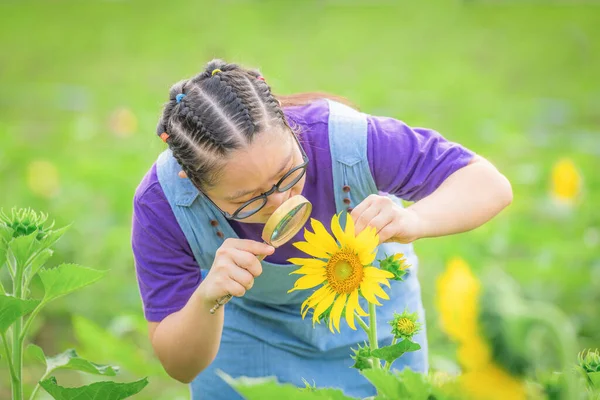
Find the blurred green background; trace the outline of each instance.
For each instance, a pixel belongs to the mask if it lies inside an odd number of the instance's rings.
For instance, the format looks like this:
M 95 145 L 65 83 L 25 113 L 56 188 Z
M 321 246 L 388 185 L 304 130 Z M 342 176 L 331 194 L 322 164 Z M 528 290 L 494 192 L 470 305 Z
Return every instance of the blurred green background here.
M 260 69 L 276 93 L 322 90 L 346 96 L 367 113 L 397 117 L 411 125 L 431 127 L 492 161 L 513 182 L 514 203 L 492 222 L 475 231 L 451 237 L 421 240 L 415 244 L 421 259 L 420 273 L 427 312 L 432 367 L 452 369 L 454 354 L 450 342 L 439 332 L 434 300 L 435 280 L 451 257 L 460 256 L 478 271 L 498 265 L 518 280 L 528 295 L 556 304 L 569 314 L 578 331 L 580 348 L 600 346 L 600 151 L 600 4 L 596 2 L 555 1 L 472 1 L 408 2 L 376 1 L 171 1 L 2 1 L 0 12 L 0 208 L 30 207 L 50 213 L 59 225 L 75 223 L 58 245 L 51 264 L 67 261 L 110 271 L 107 278 L 50 306 L 39 321 L 34 338 L 50 355 L 72 346 L 98 362 L 108 362 L 123 366 L 119 381 L 150 375 L 151 384 L 136 399 L 188 399 L 187 386 L 169 379 L 153 356 L 147 340 L 130 247 L 130 226 L 133 194 L 140 179 L 165 145 L 154 135 L 157 117 L 173 82 L 194 75 L 213 57 Z M 583 181 L 583 190 L 572 206 L 559 206 L 551 199 L 552 167 L 562 158 L 571 159 Z M 85 384 L 90 378 L 69 373 L 57 375 L 61 384 Z M 9 379 L 5 364 L 0 367 L 0 398 L 8 398 Z M 32 368 L 25 376 L 33 383 L 40 372 Z

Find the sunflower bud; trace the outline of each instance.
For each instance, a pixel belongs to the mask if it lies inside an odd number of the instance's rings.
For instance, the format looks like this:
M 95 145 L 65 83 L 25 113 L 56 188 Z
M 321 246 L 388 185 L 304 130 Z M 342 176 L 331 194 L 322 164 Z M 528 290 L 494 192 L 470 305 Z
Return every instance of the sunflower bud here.
M 352 367 L 360 370 L 371 369 L 373 366 L 373 360 L 372 360 L 369 346 L 365 341 L 364 346 L 358 345 L 358 349 L 350 349 L 355 353 L 351 358 L 356 361 Z
M 38 231 L 36 238 L 38 240 L 42 240 L 47 234 L 49 230 L 53 227 L 54 223 L 47 227 L 43 227 L 49 216 L 41 212 L 39 215 L 32 209 L 18 209 L 13 208 L 11 211 L 11 216 L 7 216 L 2 209 L 0 212 L 0 225 L 4 225 L 11 229 L 12 229 L 12 237 L 15 238 L 29 235 L 36 231 Z
M 394 277 L 389 279 L 397 280 L 400 281 L 406 273 L 406 270 L 410 265 L 407 264 L 403 253 L 398 253 L 391 256 L 386 255 L 385 259 L 379 261 L 381 269 L 393 273 Z
M 417 333 L 421 330 L 422 324 L 417 321 L 418 317 L 416 312 L 414 313 L 409 313 L 406 309 L 402 314 L 394 313 L 393 321 L 388 321 L 392 328 L 392 334 L 398 339 L 410 339 Z

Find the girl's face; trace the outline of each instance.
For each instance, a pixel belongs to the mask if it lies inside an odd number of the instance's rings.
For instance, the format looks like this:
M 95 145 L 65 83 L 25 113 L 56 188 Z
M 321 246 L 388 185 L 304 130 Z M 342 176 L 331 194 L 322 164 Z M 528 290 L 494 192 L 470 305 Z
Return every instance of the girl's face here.
M 236 151 L 222 169 L 218 184 L 206 192 L 212 201 L 222 210 L 232 214 L 247 201 L 268 191 L 290 170 L 303 163 L 302 153 L 292 133 L 287 127 L 284 131 L 272 131 L 260 133 L 256 136 L 253 143 L 246 148 Z M 256 213 L 239 221 L 247 223 L 265 223 L 271 214 L 284 202 L 291 197 L 301 193 L 305 183 L 306 173 L 291 189 L 284 192 L 275 191 L 267 197 L 267 203 Z

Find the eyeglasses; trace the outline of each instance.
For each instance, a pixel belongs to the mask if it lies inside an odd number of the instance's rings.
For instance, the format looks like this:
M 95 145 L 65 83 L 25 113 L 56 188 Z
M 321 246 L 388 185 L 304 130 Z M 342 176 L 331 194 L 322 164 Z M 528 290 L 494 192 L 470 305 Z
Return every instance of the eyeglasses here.
M 267 197 L 276 191 L 281 193 L 289 190 L 299 182 L 305 174 L 309 160 L 303 148 L 300 144 L 295 134 L 291 133 L 299 147 L 302 154 L 303 162 L 289 171 L 268 191 L 247 201 L 243 204 L 232 214 L 229 213 L 222 210 L 205 194 L 205 196 L 226 218 L 236 220 L 241 220 L 249 217 L 255 214 L 265 206 L 268 200 Z

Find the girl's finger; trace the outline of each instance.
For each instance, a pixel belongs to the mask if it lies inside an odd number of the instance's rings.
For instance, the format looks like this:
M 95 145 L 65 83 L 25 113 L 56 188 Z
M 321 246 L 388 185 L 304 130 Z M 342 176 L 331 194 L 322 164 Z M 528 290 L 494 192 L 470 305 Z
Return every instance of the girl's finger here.
M 355 234 L 358 234 L 367 227 L 374 218 L 379 214 L 381 210 L 380 206 L 375 203 L 373 203 L 360 214 L 357 219 L 354 220 L 355 224 Z

